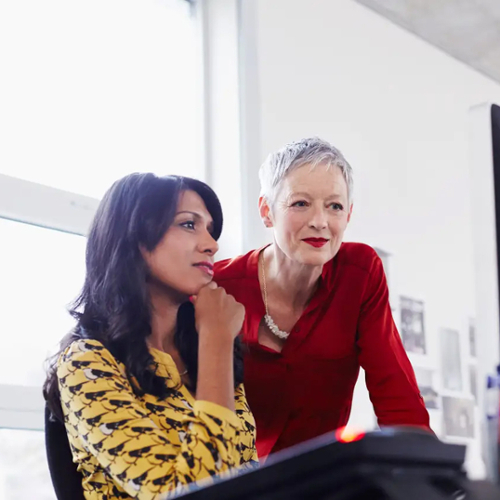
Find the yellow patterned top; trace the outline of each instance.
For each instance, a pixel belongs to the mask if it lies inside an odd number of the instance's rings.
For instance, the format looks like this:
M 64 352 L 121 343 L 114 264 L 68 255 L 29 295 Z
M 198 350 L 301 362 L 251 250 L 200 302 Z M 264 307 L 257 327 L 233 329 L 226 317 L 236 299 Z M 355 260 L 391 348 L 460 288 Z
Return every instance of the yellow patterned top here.
M 247 404 L 243 384 L 235 392 L 236 413 L 212 402 L 196 400 L 183 384 L 173 359 L 166 353 L 151 348 L 156 365 L 156 371 L 173 393 L 163 401 L 149 393 L 139 398 L 133 391 L 122 364 L 99 342 L 94 340 L 80 340 L 72 343 L 59 358 L 57 372 L 65 423 L 73 457 L 83 478 L 83 487 L 86 500 L 105 500 L 135 498 L 142 500 L 162 500 L 180 492 L 197 481 L 226 472 L 235 467 L 254 465 L 258 461 L 255 446 L 255 422 Z

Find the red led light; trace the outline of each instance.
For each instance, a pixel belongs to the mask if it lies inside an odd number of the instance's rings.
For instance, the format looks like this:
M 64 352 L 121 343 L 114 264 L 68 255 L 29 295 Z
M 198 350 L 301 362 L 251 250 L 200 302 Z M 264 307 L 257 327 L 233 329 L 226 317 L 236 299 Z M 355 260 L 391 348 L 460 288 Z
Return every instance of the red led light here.
M 336 439 L 340 442 L 347 443 L 356 441 L 360 440 L 365 436 L 365 432 L 355 429 L 343 427 L 335 430 L 335 435 Z

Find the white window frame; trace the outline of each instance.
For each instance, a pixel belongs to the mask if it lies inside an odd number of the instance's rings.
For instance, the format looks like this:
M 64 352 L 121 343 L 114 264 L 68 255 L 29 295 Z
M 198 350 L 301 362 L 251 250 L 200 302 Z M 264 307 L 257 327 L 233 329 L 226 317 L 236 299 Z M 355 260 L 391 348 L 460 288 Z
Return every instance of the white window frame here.
M 6 219 L 79 235 L 85 235 L 99 203 L 97 199 L 24 180 L 0 174 L 0 218 Z

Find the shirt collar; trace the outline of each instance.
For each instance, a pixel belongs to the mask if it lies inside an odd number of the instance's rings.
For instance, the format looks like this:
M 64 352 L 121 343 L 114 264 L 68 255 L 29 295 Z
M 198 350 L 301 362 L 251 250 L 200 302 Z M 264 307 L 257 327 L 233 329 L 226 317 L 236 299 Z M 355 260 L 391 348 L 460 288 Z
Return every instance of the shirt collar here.
M 157 375 L 164 378 L 168 387 L 178 387 L 182 383 L 180 375 L 176 365 L 172 357 L 167 353 L 159 350 L 155 348 L 149 347 L 149 351 L 153 357 L 156 376 Z

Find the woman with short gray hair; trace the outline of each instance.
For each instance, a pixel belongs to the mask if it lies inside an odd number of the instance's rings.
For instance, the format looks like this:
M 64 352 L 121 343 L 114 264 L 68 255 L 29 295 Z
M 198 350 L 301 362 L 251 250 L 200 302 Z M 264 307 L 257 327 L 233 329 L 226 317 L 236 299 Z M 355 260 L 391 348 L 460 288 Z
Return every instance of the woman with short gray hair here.
M 260 169 L 261 193 L 258 209 L 265 226 L 273 230 L 273 243 L 242 256 L 217 263 L 215 280 L 247 308 L 242 337 L 248 348 L 245 360 L 245 384 L 249 403 L 257 422 L 257 450 L 261 457 L 346 425 L 350 414 L 353 392 L 360 366 L 365 369 L 367 386 L 380 426 L 405 425 L 429 429 L 429 416 L 419 392 L 414 374 L 393 320 L 388 298 L 388 289 L 381 260 L 370 246 L 358 243 L 342 243 L 343 235 L 351 217 L 353 201 L 352 169 L 339 150 L 320 138 L 308 138 L 287 145 L 267 158 Z

